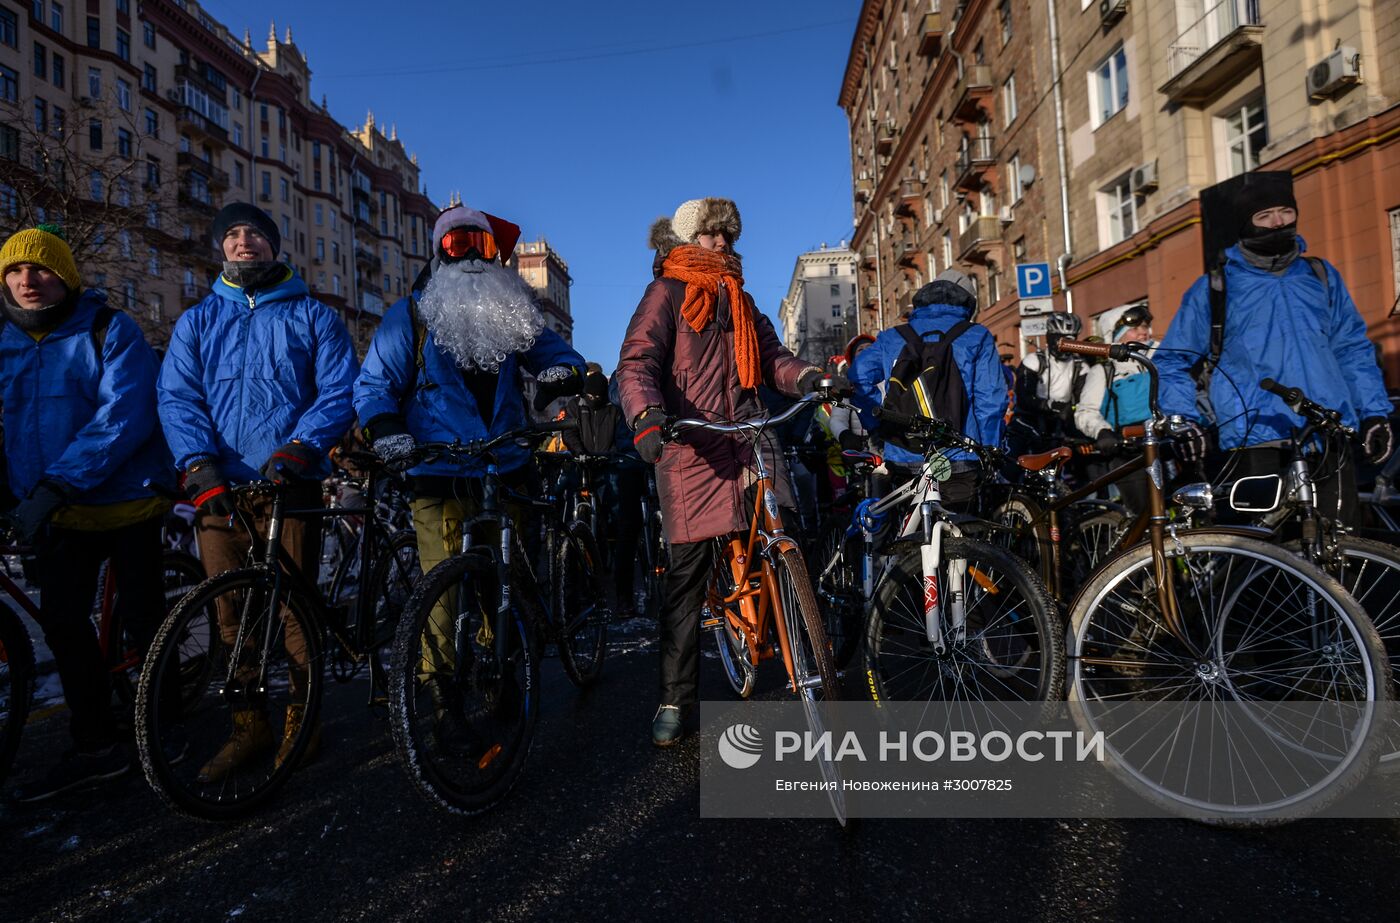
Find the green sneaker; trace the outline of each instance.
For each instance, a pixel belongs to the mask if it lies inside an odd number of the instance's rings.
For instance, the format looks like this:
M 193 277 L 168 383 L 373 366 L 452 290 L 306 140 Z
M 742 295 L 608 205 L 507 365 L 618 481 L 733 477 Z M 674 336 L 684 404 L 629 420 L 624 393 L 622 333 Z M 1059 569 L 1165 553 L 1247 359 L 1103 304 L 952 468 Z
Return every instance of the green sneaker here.
M 652 723 L 652 742 L 659 747 L 668 747 L 677 743 L 683 737 L 682 718 L 682 713 L 679 706 L 671 705 L 660 705 Z

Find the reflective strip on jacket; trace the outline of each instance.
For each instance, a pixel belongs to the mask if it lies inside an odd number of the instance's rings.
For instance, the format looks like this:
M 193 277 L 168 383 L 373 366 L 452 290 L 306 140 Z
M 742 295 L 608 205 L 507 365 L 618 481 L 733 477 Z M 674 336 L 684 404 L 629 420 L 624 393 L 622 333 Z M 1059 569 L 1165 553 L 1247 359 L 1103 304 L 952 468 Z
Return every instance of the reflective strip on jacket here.
M 533 375 L 553 366 L 570 366 L 582 374 L 585 360 L 553 330 L 544 327 L 529 350 L 509 356 L 500 364 L 491 427 L 485 427 L 476 400 L 454 358 L 436 343 L 429 329 L 423 347 L 424 381 L 419 381 L 413 326 L 407 297 L 394 304 L 386 313 L 368 351 L 362 371 L 354 384 L 354 406 L 362 425 L 385 414 L 398 415 L 417 442 L 464 442 L 492 438 L 529 424 L 520 378 L 521 366 Z M 413 475 L 483 476 L 485 461 L 461 462 L 443 459 L 411 469 Z M 509 443 L 495 450 L 496 463 L 502 472 L 517 469 L 529 459 L 529 449 Z
M 1344 424 L 1354 427 L 1367 416 L 1388 417 L 1390 405 L 1377 359 L 1365 325 L 1337 269 L 1327 263 L 1327 290 L 1304 259 L 1295 259 L 1280 276 L 1248 264 L 1236 246 L 1228 250 L 1224 276 L 1228 301 L 1222 352 L 1218 368 L 1210 379 L 1210 399 L 1217 418 L 1221 448 L 1232 449 L 1290 437 L 1304 419 L 1290 411 L 1280 398 L 1259 388 L 1259 381 L 1269 377 L 1286 386 L 1300 388 L 1313 401 L 1341 412 Z M 1208 352 L 1210 324 L 1208 277 L 1202 275 L 1188 291 L 1155 356 L 1160 375 L 1159 404 L 1165 413 L 1200 419 L 1191 367 Z
M 43 479 L 57 480 L 78 491 L 77 504 L 106 504 L 153 497 L 143 483 L 148 479 L 166 486 L 174 485 L 170 459 L 156 419 L 156 357 L 134 320 L 118 310 L 111 318 L 102 344 L 102 359 L 99 363 L 92 334 L 95 313 L 106 304 L 103 295 L 90 290 L 81 295 L 71 317 L 37 342 L 27 333 L 8 321 L 0 332 L 0 394 L 3 398 L 5 453 L 11 491 L 23 499 Z
M 182 468 L 195 456 L 215 456 L 225 476 L 236 484 L 251 481 L 277 448 L 294 439 L 314 447 L 321 456 L 321 476 L 330 472 L 326 453 L 343 437 L 353 422 L 352 387 L 358 367 L 350 334 L 334 310 L 311 297 L 304 282 L 292 271 L 284 282 L 249 296 L 220 276 L 208 297 L 182 314 L 175 326 L 158 381 L 160 419 L 177 465 Z

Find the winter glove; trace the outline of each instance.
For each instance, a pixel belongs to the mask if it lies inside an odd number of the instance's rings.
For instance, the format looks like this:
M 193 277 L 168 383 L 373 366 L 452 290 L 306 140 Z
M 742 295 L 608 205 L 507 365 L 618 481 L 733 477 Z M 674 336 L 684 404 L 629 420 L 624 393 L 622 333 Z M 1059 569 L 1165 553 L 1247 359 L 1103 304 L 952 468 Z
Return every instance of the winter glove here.
M 260 473 L 266 478 L 276 484 L 284 484 L 296 481 L 316 479 L 316 470 L 323 455 L 308 444 L 294 441 L 286 444 L 276 450 L 260 469 Z
M 664 412 L 659 408 L 652 408 L 643 412 L 635 421 L 633 442 L 641 458 L 649 464 L 655 465 L 660 457 L 664 443 L 662 430 L 666 420 Z
M 1207 439 L 1205 430 L 1196 421 L 1186 421 L 1178 427 L 1173 434 L 1178 455 L 1182 461 L 1190 463 L 1200 462 L 1204 460 L 1207 448 Z
M 1391 454 L 1394 447 L 1394 439 L 1389 420 L 1383 417 L 1373 416 L 1362 420 L 1360 428 L 1364 459 L 1371 464 L 1382 464 Z
M 535 412 L 543 412 L 548 405 L 558 397 L 578 394 L 582 391 L 584 380 L 580 370 L 571 366 L 558 365 L 546 368 L 536 376 L 537 388 L 533 404 Z
M 847 429 L 839 433 L 837 440 L 841 447 L 845 451 L 856 452 L 863 451 L 865 442 L 863 438 L 852 430 Z
M 385 463 L 392 466 L 401 462 L 412 455 L 416 447 L 416 441 L 412 435 L 405 433 L 400 433 L 380 437 L 372 442 L 371 449 Z
M 185 471 L 181 478 L 184 489 L 198 511 L 226 519 L 234 514 L 235 504 L 228 485 L 217 465 L 211 461 L 204 461 L 195 463 Z
M 819 383 L 825 379 L 829 380 L 830 386 L 827 390 L 837 396 L 844 396 L 852 394 L 855 389 L 846 377 L 838 374 L 828 375 L 820 369 L 813 367 L 802 373 L 797 382 L 797 389 L 800 394 L 808 394 L 819 390 Z
M 20 537 L 27 543 L 32 543 L 55 510 L 70 501 L 70 493 L 65 486 L 53 481 L 46 481 L 39 482 L 27 499 L 21 502 L 13 511 L 10 516 Z
M 1115 454 L 1123 446 L 1123 438 L 1112 429 L 1106 428 L 1099 432 L 1096 438 L 1096 445 L 1098 452 L 1107 455 Z

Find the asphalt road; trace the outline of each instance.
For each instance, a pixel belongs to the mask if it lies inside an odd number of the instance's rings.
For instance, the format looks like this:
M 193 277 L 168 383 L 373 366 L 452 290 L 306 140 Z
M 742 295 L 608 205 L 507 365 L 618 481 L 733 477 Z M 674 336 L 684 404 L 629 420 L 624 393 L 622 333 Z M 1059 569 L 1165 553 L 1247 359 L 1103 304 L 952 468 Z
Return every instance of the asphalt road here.
M 1400 849 L 1400 822 L 1311 821 L 1268 832 L 1221 831 L 1182 821 L 981 820 L 867 821 L 845 832 L 832 821 L 702 820 L 698 818 L 698 753 L 693 736 L 671 751 L 657 751 L 648 740 L 657 670 L 655 645 L 635 636 L 618 644 L 597 689 L 579 695 L 553 660 L 545 662 L 545 693 L 531 761 L 510 800 L 482 818 L 463 820 L 438 812 L 417 796 L 399 770 L 384 719 L 363 707 L 363 686 L 330 687 L 323 753 L 262 813 L 229 826 L 195 822 L 169 814 L 139 774 L 41 806 L 0 805 L 0 919 L 8 921 L 90 919 L 113 920 L 647 920 L 1162 919 L 1394 919 L 1400 888 L 1392 869 Z M 66 744 L 62 711 L 28 727 L 13 781 L 21 781 Z M 725 691 L 716 661 L 706 660 L 702 688 L 717 697 Z

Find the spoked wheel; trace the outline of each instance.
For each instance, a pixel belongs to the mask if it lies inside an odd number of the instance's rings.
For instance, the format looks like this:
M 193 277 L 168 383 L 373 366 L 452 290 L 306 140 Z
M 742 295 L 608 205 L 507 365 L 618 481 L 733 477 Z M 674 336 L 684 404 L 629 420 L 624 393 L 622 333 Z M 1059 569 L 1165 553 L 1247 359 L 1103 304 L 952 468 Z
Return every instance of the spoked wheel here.
M 660 511 L 654 511 L 651 515 L 652 521 L 647 528 L 643 528 L 638 535 L 638 546 L 634 561 L 634 601 L 637 614 L 654 621 L 659 617 L 663 598 L 664 577 L 667 562 L 665 544 L 661 531 Z
M 1119 539 L 1132 523 L 1133 517 L 1124 510 L 1094 504 L 1099 508 L 1085 511 L 1086 515 L 1076 519 L 1070 531 L 1065 570 L 1066 580 L 1069 591 L 1067 597 L 1084 584 L 1093 573 L 1107 558 Z
M 595 681 L 601 673 L 606 654 L 609 614 L 607 594 L 598 565 L 598 557 L 590 532 L 577 524 L 558 544 L 552 571 L 556 581 L 554 614 L 559 631 L 558 646 L 565 673 L 576 686 L 584 687 Z
M 176 810 L 201 818 L 223 820 L 243 815 L 273 795 L 287 780 L 308 749 L 318 726 L 324 672 L 322 627 L 299 595 L 286 596 L 273 612 L 271 579 L 263 570 L 239 570 L 208 580 L 180 601 L 158 631 L 139 678 L 136 715 L 137 745 L 146 777 L 158 794 Z M 242 644 L 220 642 L 219 615 L 229 622 L 242 621 Z
M 33 647 L 24 625 L 7 605 L 0 605 L 0 781 L 4 780 L 13 764 L 28 716 L 34 691 L 35 667 Z
M 945 600 L 941 617 L 942 651 L 931 641 L 925 613 L 926 598 L 921 553 L 918 548 L 903 555 L 878 587 L 866 635 L 866 662 L 871 693 L 877 701 L 892 700 L 938 702 L 1043 702 L 1043 718 L 1049 718 L 1062 694 L 1064 679 L 1063 636 L 1051 602 L 1042 584 L 1024 563 L 1002 548 L 963 538 L 947 538 L 942 545 L 942 563 L 935 592 Z M 965 613 L 961 632 L 949 602 L 960 589 Z
M 717 539 L 715 545 L 712 584 L 709 590 L 711 598 L 711 614 L 722 621 L 713 631 L 714 638 L 726 679 L 737 696 L 746 700 L 752 693 L 756 680 L 756 664 L 748 645 L 744 631 L 731 622 L 729 608 L 752 615 L 753 601 L 747 597 L 728 607 L 719 606 L 718 600 L 729 597 L 735 589 L 729 557 L 729 544 Z
M 495 563 L 485 553 L 473 552 L 448 558 L 425 575 L 406 605 L 396 633 L 389 683 L 391 728 L 400 759 L 413 784 L 427 800 L 455 814 L 478 815 L 503 799 L 517 782 L 529 754 L 538 711 L 539 671 L 535 643 L 524 619 L 514 612 L 507 623 L 511 635 L 498 645 L 494 630 L 500 594 Z
M 848 537 L 849 519 L 835 518 L 823 530 L 817 561 L 823 562 L 818 595 L 828 639 L 831 643 L 834 660 L 838 668 L 846 668 L 859 645 L 863 608 L 860 562 L 861 543 L 854 537 Z
M 1022 560 L 1037 573 L 1041 573 L 1041 511 L 1038 505 L 1028 498 L 1012 495 L 995 509 L 991 518 L 1004 528 L 989 532 L 990 543 L 1011 553 Z
M 822 618 L 804 561 L 799 551 L 790 547 L 774 560 L 774 572 L 799 695 L 813 739 L 819 739 L 832 727 L 825 705 L 842 699 L 840 683 Z M 827 758 L 817 759 L 834 813 L 841 824 L 846 823 L 846 805 L 840 770 L 828 751 Z
M 1389 665 L 1379 636 L 1359 604 L 1316 566 L 1279 548 L 1236 534 L 1185 531 L 1168 540 L 1167 578 L 1171 580 L 1183 622 L 1182 637 L 1170 629 L 1159 604 L 1151 547 L 1131 548 L 1097 573 L 1081 594 L 1071 614 L 1069 708 L 1085 733 L 1104 733 L 1108 766 L 1129 788 L 1160 807 L 1209 823 L 1237 826 L 1277 823 L 1318 812 L 1356 786 L 1374 766 L 1387 737 L 1381 711 L 1390 687 Z

